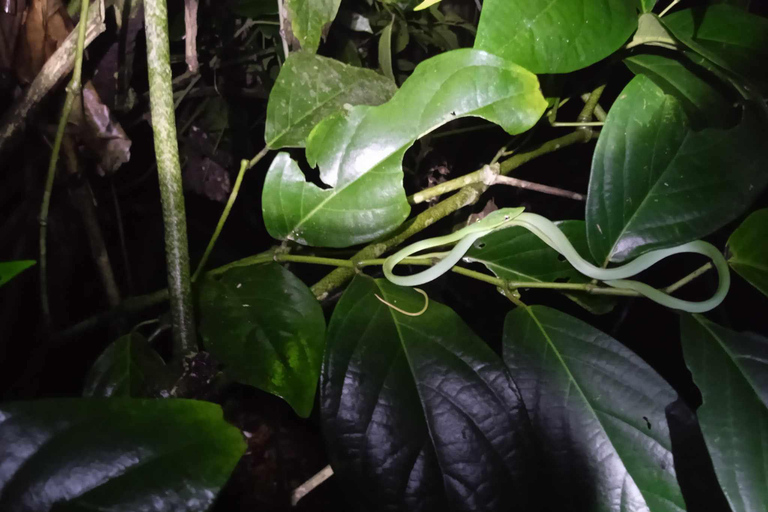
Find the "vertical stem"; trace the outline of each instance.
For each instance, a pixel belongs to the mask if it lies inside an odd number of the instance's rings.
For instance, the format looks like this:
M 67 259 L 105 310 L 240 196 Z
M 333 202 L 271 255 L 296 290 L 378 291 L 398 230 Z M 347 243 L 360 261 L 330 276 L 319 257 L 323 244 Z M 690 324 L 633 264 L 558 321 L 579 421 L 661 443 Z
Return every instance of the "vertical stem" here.
M 152 126 L 162 202 L 165 234 L 166 258 L 174 341 L 174 358 L 179 359 L 196 350 L 196 340 L 192 301 L 185 210 L 177 142 L 169 51 L 167 9 L 166 0 L 145 0 L 145 17 Z
M 75 62 L 72 77 L 67 87 L 67 94 L 58 125 L 48 169 L 45 187 L 39 220 L 40 226 L 39 236 L 40 258 L 40 280 L 41 304 L 43 319 L 46 325 L 50 325 L 51 320 L 47 286 L 47 224 L 52 191 L 59 154 L 68 119 L 74 104 L 75 98 L 79 96 L 81 88 L 82 64 L 86 30 L 88 23 L 88 12 L 89 4 L 88 0 L 81 0 L 80 5 L 80 19 L 79 17 Z

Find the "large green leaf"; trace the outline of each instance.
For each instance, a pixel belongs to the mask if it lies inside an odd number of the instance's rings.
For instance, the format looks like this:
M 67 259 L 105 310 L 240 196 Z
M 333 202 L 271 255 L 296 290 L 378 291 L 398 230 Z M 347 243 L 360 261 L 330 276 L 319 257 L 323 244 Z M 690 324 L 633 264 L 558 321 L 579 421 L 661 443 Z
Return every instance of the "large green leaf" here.
M 661 19 L 669 31 L 678 39 L 693 50 L 722 67 L 753 82 L 764 91 L 768 89 L 768 68 L 764 64 L 768 59 L 768 19 L 748 13 L 740 8 L 724 4 L 681 10 Z
M 411 289 L 397 287 L 386 281 L 357 276 L 339 301 L 330 323 L 321 386 L 321 418 L 333 469 L 341 479 L 349 498 L 357 503 L 359 510 L 478 510 L 489 511 L 530 510 L 528 483 L 536 463 L 530 460 L 529 423 L 513 380 L 498 357 L 447 307 L 431 300 L 425 314 L 415 317 L 404 316 L 378 301 L 374 293 L 408 312 L 420 310 L 425 299 Z
M 286 154 L 278 154 L 268 172 L 263 190 L 262 203 L 265 223 L 270 234 L 275 238 L 293 240 L 303 244 L 328 247 L 343 247 L 370 241 L 393 230 L 407 217 L 410 210 L 402 185 L 402 157 L 415 140 L 449 121 L 467 116 L 481 117 L 498 124 L 511 134 L 523 132 L 535 124 L 547 106 L 535 75 L 508 61 L 482 51 L 464 49 L 441 54 L 421 63 L 390 101 L 377 107 L 356 106 L 325 119 L 312 131 L 307 144 L 307 155 L 310 165 L 320 165 L 320 179 L 331 188 L 322 188 L 306 181 L 297 164 Z
M 726 92 L 717 75 L 711 71 L 711 64 L 704 60 L 701 66 L 683 54 L 678 54 L 676 58 L 652 54 L 645 54 L 628 57 L 624 62 L 635 74 L 643 74 L 652 80 L 664 93 L 675 97 L 681 105 L 693 129 L 701 129 L 705 127 L 722 128 L 733 127 L 739 120 L 739 111 L 733 107 L 736 98 Z
M 0 287 L 4 285 L 17 275 L 35 264 L 37 262 L 30 260 L 20 260 L 14 261 L 0 262 Z
M 640 358 L 615 340 L 585 323 L 558 311 L 540 306 L 514 309 L 506 318 L 504 333 L 504 360 L 519 386 L 541 449 L 540 469 L 553 484 L 546 495 L 540 496 L 544 510 L 640 511 L 680 511 L 686 508 L 676 480 L 665 408 L 676 399 L 676 392 Z
M 565 73 L 586 67 L 608 56 L 620 48 L 637 28 L 638 0 L 486 0 L 483 5 L 475 44 L 475 48 L 490 52 L 515 62 L 536 73 Z
M 275 149 L 286 147 L 303 147 L 312 129 L 324 118 L 343 109 L 345 105 L 378 105 L 390 99 L 397 89 L 393 82 L 373 71 L 344 64 L 335 60 L 301 51 L 291 54 L 282 67 L 269 98 L 265 131 L 265 141 L 270 148 Z
M 585 283 L 592 280 L 577 271 L 555 251 L 535 235 L 520 226 L 496 231 L 477 240 L 465 255 L 468 260 L 482 263 L 498 277 L 508 281 Z M 583 221 L 572 220 L 558 223 L 559 227 L 582 256 L 589 260 L 591 259 L 586 239 L 586 227 Z M 592 312 L 600 314 L 610 311 L 615 302 L 612 298 L 592 296 L 585 294 L 568 294 L 570 298 Z
M 729 264 L 736 272 L 768 297 L 768 209 L 762 209 L 753 213 L 736 229 L 728 240 Z
M 312 409 L 321 363 L 325 333 L 325 319 L 320 305 L 307 286 L 291 273 L 277 264 L 233 268 L 222 275 L 206 278 L 202 283 L 200 291 L 200 332 L 206 347 L 214 357 L 226 366 L 226 370 L 237 380 L 284 398 L 294 409 L 299 416 L 308 417 Z
M 216 404 L 187 400 L 147 400 L 111 398 L 107 399 L 62 399 L 0 404 L 0 510 L 7 512 L 44 512 L 55 506 L 55 510 L 166 511 L 170 510 L 205 511 L 212 505 L 216 496 L 245 450 L 245 443 L 240 432 L 223 420 L 221 408 Z
M 285 6 L 290 16 L 293 33 L 299 41 L 303 50 L 313 53 L 317 51 L 324 30 L 335 18 L 342 0 L 285 0 Z
M 708 129 L 693 132 L 679 101 L 664 92 L 647 77 L 640 74 L 629 83 L 611 109 L 600 136 L 593 158 L 586 213 L 588 242 L 594 258 L 601 263 L 626 260 L 648 250 L 676 245 L 706 236 L 741 215 L 768 183 L 768 175 L 763 168 L 768 152 L 762 136 L 767 123 L 757 119 L 754 108 L 746 108 L 740 124 L 730 130 Z
M 86 383 L 84 387 L 84 397 L 153 397 L 166 381 L 166 367 L 164 361 L 156 351 L 152 348 L 144 337 L 138 333 L 132 333 L 123 336 L 107 347 L 92 366 L 86 378 Z
M 685 359 L 695 382 L 702 394 L 703 404 L 698 410 L 697 414 L 718 479 L 733 511 L 738 512 L 765 511 L 768 503 L 768 413 L 768 339 L 749 333 L 738 333 L 713 323 L 700 316 L 683 315 L 681 322 L 681 335 Z

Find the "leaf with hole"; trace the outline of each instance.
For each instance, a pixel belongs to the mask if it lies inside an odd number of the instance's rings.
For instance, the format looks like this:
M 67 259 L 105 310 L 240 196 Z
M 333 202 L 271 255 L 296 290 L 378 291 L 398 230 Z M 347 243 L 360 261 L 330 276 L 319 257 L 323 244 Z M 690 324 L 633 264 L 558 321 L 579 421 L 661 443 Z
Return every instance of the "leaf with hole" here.
M 416 317 L 405 316 L 380 302 L 374 294 L 407 311 L 419 311 L 425 299 L 413 290 L 396 286 L 386 281 L 357 276 L 337 304 L 330 322 L 321 383 L 321 418 L 333 469 L 359 510 L 482 510 L 489 511 L 528 510 L 529 486 L 535 465 L 531 457 L 528 421 L 514 382 L 497 355 L 448 307 L 431 300 L 425 313 Z
M 273 238 L 293 240 L 306 245 L 328 247 L 345 247 L 370 241 L 390 232 L 404 221 L 410 210 L 403 188 L 402 158 L 406 151 L 418 138 L 455 119 L 470 116 L 483 118 L 499 125 L 512 135 L 532 128 L 547 107 L 535 75 L 510 62 L 482 51 L 463 49 L 442 54 L 421 63 L 390 101 L 377 107 L 361 106 L 351 107 L 326 119 L 314 128 L 307 142 L 307 158 L 311 166 L 319 165 L 320 177 L 327 189 L 306 181 L 297 164 L 285 153 L 278 154 L 268 172 L 263 190 L 262 205 L 266 227 Z
M 586 215 L 589 246 L 595 260 L 605 265 L 610 261 L 621 262 L 650 250 L 682 244 L 708 235 L 741 215 L 768 184 L 768 173 L 764 172 L 763 164 L 768 156 L 768 149 L 762 136 L 768 126 L 752 106 L 747 106 L 738 125 L 728 130 L 709 128 L 699 131 L 693 130 L 679 101 L 662 90 L 648 77 L 639 74 L 626 86 L 610 111 L 593 156 Z
M 244 452 L 246 445 L 239 430 L 223 420 L 221 407 L 214 404 L 192 400 L 111 398 L 107 399 L 54 399 L 0 403 L 0 510 L 8 512 L 62 510 L 112 510 L 117 511 L 162 510 L 207 511 L 213 504 L 216 496 Z
M 734 512 L 763 511 L 768 501 L 768 443 L 768 339 L 751 333 L 738 333 L 711 322 L 699 315 L 684 315 L 681 319 L 681 336 L 685 360 L 695 383 L 701 391 L 703 402 L 697 414 L 719 482 Z
M 0 262 L 0 288 L 12 279 L 25 270 L 36 264 L 36 261 L 30 260 L 20 260 L 14 261 Z
M 768 91 L 768 69 L 764 64 L 768 59 L 768 19 L 747 12 L 741 8 L 724 4 L 718 4 L 709 6 L 682 10 L 671 14 L 661 19 L 665 26 L 677 39 L 696 52 L 727 70 L 752 82 L 763 92 Z
M 556 310 L 541 306 L 516 309 L 508 314 L 504 326 L 503 359 L 521 390 L 541 452 L 538 462 L 540 471 L 554 484 L 540 498 L 542 508 L 549 510 L 661 511 L 679 512 L 686 507 L 676 479 L 670 437 L 664 409 L 678 398 L 673 389 L 639 357 L 614 339 L 583 322 Z
M 373 71 L 341 63 L 335 60 L 301 51 L 291 54 L 281 69 L 270 95 L 267 110 L 265 137 L 266 144 L 273 149 L 288 147 L 304 147 L 311 130 L 324 118 L 343 109 L 345 105 L 378 105 L 387 101 L 393 96 L 397 89 L 396 85 L 390 80 Z
M 153 349 L 142 335 L 134 332 L 121 337 L 106 348 L 91 367 L 86 378 L 83 395 L 87 397 L 131 397 L 136 398 L 156 396 L 159 391 L 168 383 L 165 363 L 158 353 Z
M 285 0 L 285 6 L 291 21 L 291 27 L 303 50 L 312 53 L 316 52 L 326 29 L 333 21 L 338 11 L 341 0 Z
M 514 0 L 484 0 L 475 43 L 475 48 L 493 53 L 516 63 L 538 74 L 567 73 L 586 67 L 610 55 L 621 47 L 638 27 L 637 0 Z
M 311 414 L 320 368 L 325 336 L 325 319 L 319 303 L 304 283 L 280 265 L 270 264 L 234 268 L 219 276 L 207 277 L 200 285 L 200 332 L 206 347 L 217 360 L 224 364 L 228 373 L 240 382 L 251 385 L 285 399 L 302 418 Z
M 498 277 L 507 281 L 528 282 L 549 282 L 588 283 L 591 279 L 579 273 L 561 256 L 538 237 L 521 227 L 514 227 L 495 231 L 477 240 L 465 255 L 468 260 L 481 263 Z M 586 227 L 583 221 L 570 220 L 557 223 L 559 227 L 581 255 L 591 261 L 586 239 Z M 566 295 L 586 309 L 597 314 L 608 313 L 616 303 L 613 298 L 596 296 L 577 292 Z
M 728 241 L 728 263 L 737 273 L 765 295 L 768 296 L 768 209 L 761 209 L 751 214 L 733 233 Z

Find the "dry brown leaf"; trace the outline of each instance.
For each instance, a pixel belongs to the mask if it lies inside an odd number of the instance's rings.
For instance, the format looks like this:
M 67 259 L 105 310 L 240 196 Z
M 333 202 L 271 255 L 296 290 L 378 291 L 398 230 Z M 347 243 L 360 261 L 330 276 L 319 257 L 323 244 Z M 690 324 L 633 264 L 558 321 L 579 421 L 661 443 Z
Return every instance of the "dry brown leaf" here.
M 46 61 L 66 38 L 74 26 L 61 0 L 30 0 L 23 21 L 23 25 L 18 37 L 15 55 L 15 68 L 18 79 L 23 83 L 31 83 Z

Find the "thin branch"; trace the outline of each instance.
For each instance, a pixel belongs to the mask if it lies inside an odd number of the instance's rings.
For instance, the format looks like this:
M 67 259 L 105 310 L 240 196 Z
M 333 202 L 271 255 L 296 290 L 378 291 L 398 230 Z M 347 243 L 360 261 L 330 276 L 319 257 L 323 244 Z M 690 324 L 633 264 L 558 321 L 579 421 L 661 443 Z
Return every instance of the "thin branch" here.
M 660 18 L 666 15 L 668 11 L 678 4 L 681 0 L 674 0 L 659 14 L 659 18 Z
M 347 271 L 353 276 L 364 267 L 384 265 L 385 259 L 378 258 L 364 259 L 353 258 L 348 260 L 313 256 L 283 254 L 270 251 L 238 260 L 206 272 L 210 276 L 220 275 L 234 268 L 276 262 L 287 262 L 334 266 Z M 599 286 L 595 283 L 568 283 L 544 282 L 505 281 L 496 277 L 459 266 L 454 266 L 451 271 L 492 285 L 511 290 L 520 289 L 550 289 L 569 292 L 574 291 L 597 295 L 640 297 L 636 291 Z M 92 317 L 61 332 L 56 337 L 60 342 L 81 334 L 123 314 L 138 312 L 168 300 L 167 290 L 163 289 L 151 294 L 124 300 L 119 307 Z M 662 291 L 670 293 L 691 282 L 711 268 L 710 262 Z M 428 266 L 434 264 L 433 258 L 404 258 L 400 264 Z M 318 283 L 313 289 L 315 296 L 321 301 L 333 288 L 326 284 L 322 286 Z M 326 279 L 334 275 L 333 271 Z
M 47 280 L 47 249 L 46 245 L 48 216 L 52 191 L 59 154 L 67 123 L 76 98 L 80 95 L 82 86 L 81 82 L 83 55 L 88 24 L 88 0 L 81 0 L 80 9 L 80 22 L 77 27 L 77 37 L 73 75 L 67 87 L 67 93 L 58 125 L 48 169 L 39 219 L 40 226 L 39 233 L 39 241 L 40 259 L 39 264 L 40 280 L 41 305 L 44 322 L 49 326 L 51 322 L 50 306 L 48 297 Z
M 589 142 L 592 138 L 592 133 L 587 130 L 578 130 L 566 135 L 546 142 L 532 150 L 516 154 L 501 163 L 499 169 L 499 174 L 506 175 L 515 169 L 536 158 L 575 144 Z M 452 191 L 460 189 L 468 185 L 479 183 L 489 184 L 486 167 L 460 177 L 421 191 L 407 198 L 410 204 L 418 204 Z
M 185 0 L 184 10 L 185 32 L 185 59 L 188 69 L 192 73 L 198 73 L 199 67 L 196 42 L 198 29 L 197 20 L 198 8 L 199 0 Z
M 168 22 L 166 0 L 145 0 L 145 19 L 151 114 L 155 151 L 163 211 L 163 221 L 165 229 L 166 261 L 170 295 L 174 345 L 174 358 L 180 359 L 197 350 L 191 289 L 185 209 L 178 149 L 173 99 L 172 78 L 169 57 Z
M 670 294 L 684 286 L 705 273 L 711 269 L 714 268 L 712 263 L 708 262 L 698 269 L 680 280 L 664 289 L 664 293 Z
M 333 470 L 329 464 L 313 476 L 294 490 L 291 495 L 291 505 L 295 507 L 299 500 L 324 482 L 334 474 Z
M 567 127 L 571 128 L 575 127 L 579 128 L 580 127 L 602 127 L 605 123 L 600 121 L 596 122 L 556 122 L 558 121 L 550 123 L 552 127 Z
M 86 180 L 81 177 L 78 167 L 76 151 L 71 137 L 64 137 L 63 148 L 68 171 L 78 181 L 70 190 L 70 197 L 76 209 L 80 212 L 94 263 L 98 272 L 109 306 L 116 307 L 120 302 L 120 294 L 114 274 L 94 204 L 93 196 Z
M 507 185 L 519 188 L 532 190 L 550 195 L 562 197 L 578 201 L 585 201 L 586 197 L 581 194 L 558 188 L 535 183 L 510 177 L 498 175 L 494 180 L 494 184 L 500 184 Z

